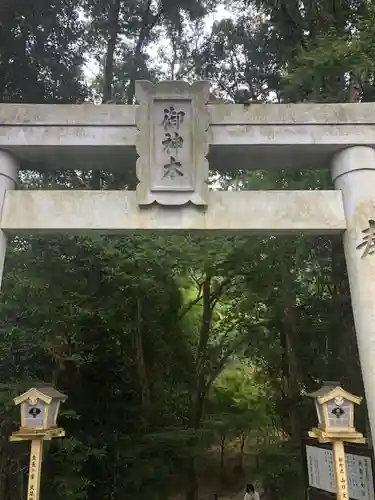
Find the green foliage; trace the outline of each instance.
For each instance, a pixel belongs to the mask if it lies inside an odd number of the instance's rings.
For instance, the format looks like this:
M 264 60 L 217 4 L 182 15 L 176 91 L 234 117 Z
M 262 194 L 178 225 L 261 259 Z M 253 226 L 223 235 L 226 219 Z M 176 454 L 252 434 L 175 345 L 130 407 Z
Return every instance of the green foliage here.
M 10 400 L 38 380 L 53 383 L 70 396 L 59 417 L 68 437 L 46 446 L 42 497 L 46 500 L 121 500 L 125 497 L 163 499 L 187 486 L 191 500 L 196 498 L 197 465 L 209 461 L 207 451 L 241 437 L 241 460 L 257 452 L 258 468 L 254 473 L 285 499 L 301 498 L 300 436 L 314 422 L 314 410 L 301 394 L 316 387 L 323 379 L 340 379 L 351 392 L 363 393 L 341 242 L 335 238 L 217 236 L 211 239 L 193 234 L 162 236 L 148 233 L 123 237 L 34 236 L 13 239 L 9 246 L 1 301 L 0 382 L 0 499 L 15 500 L 24 497 L 28 452 L 25 446 L 7 443 L 18 417 Z M 40 0 L 32 4 L 23 0 L 0 5 L 0 99 L 7 102 L 82 102 L 90 92 L 83 75 L 88 61 L 95 60 L 100 69 L 92 84 L 108 101 L 133 103 L 135 78 L 183 78 L 191 81 L 202 77 L 211 79 L 214 95 L 249 106 L 256 102 L 339 101 L 374 100 L 375 12 L 371 2 L 288 2 L 236 0 L 227 3 L 234 16 L 214 22 L 208 29 L 207 16 L 218 2 L 197 0 L 163 1 Z M 301 171 L 233 171 L 212 175 L 217 189 L 330 189 L 329 172 Z M 22 171 L 23 187 L 51 189 L 87 189 L 94 186 L 96 173 L 81 171 L 41 173 Z M 134 173 L 101 175 L 102 189 L 134 189 Z M 253 440 L 269 429 L 279 437 L 277 442 L 260 448 Z M 363 407 L 359 426 L 366 427 L 366 411 Z M 47 165 L 24 165 L 45 172 Z
M 265 427 L 271 424 L 271 417 L 274 413 L 272 406 L 272 392 L 266 382 L 254 368 L 243 362 L 236 362 L 228 366 L 217 379 L 213 385 L 206 406 L 206 413 L 207 425 L 216 429 L 227 436 L 237 437 L 244 433 L 247 434 L 255 429 Z
M 282 500 L 297 500 L 301 498 L 301 492 L 303 488 L 303 471 L 301 467 L 301 450 L 292 443 L 287 442 L 277 445 L 270 445 L 262 449 L 258 455 L 258 470 L 262 472 L 264 489 L 271 498 L 276 498 Z
M 289 91 L 312 100 L 324 100 L 341 102 L 347 100 L 348 89 L 353 80 L 360 86 L 360 90 L 366 100 L 372 100 L 375 69 L 375 31 L 374 27 L 375 15 L 375 7 L 370 5 L 365 17 L 359 17 L 356 21 L 356 26 L 352 26 L 344 35 L 338 36 L 337 32 L 332 30 L 318 35 L 302 46 L 296 60 L 296 68 L 288 77 L 290 84 Z
M 82 53 L 85 48 L 84 27 L 78 16 L 79 0 L 60 0 L 53 2 L 46 0 L 40 0 L 34 3 L 31 11 L 29 1 L 22 0 L 13 3 L 3 2 L 0 8 L 0 57 L 1 63 L 0 86 L 0 97 L 2 101 L 42 103 L 55 102 L 81 102 L 85 95 L 85 87 L 82 76 Z

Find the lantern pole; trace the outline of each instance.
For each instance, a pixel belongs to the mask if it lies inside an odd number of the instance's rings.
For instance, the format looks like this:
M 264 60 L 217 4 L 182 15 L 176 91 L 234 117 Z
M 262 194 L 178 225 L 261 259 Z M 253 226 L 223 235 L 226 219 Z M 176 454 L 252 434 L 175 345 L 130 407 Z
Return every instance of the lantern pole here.
M 43 438 L 39 438 L 31 440 L 31 444 L 30 463 L 29 468 L 28 489 L 28 493 L 27 500 L 40 500 L 40 490 L 41 474 L 43 451 Z
M 337 500 L 349 500 L 348 484 L 347 473 L 345 461 L 344 441 L 340 440 L 332 440 L 332 446 L 334 463 L 336 480 L 336 484 Z
M 336 483 L 336 496 L 337 500 L 349 500 L 348 479 L 345 458 L 344 442 L 362 444 L 366 441 L 364 438 L 354 437 L 353 438 L 347 437 L 343 439 L 337 438 L 330 438 L 326 436 L 322 439 L 321 434 L 316 432 L 317 428 L 309 431 L 309 437 L 313 438 L 317 438 L 320 443 L 332 443 L 333 460 L 334 464 Z
M 43 454 L 43 441 L 50 441 L 54 438 L 65 436 L 65 430 L 62 428 L 53 428 L 42 431 L 33 431 L 21 430 L 13 433 L 8 440 L 13 441 L 31 441 L 31 447 L 29 467 L 28 492 L 27 500 L 40 500 L 40 490 Z

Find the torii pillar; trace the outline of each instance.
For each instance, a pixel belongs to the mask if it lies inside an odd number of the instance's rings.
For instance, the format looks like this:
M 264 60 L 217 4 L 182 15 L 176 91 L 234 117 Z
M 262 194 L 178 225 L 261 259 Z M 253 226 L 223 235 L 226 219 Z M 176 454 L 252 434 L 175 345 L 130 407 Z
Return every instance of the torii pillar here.
M 18 163 L 13 156 L 6 151 L 0 150 L 0 214 L 2 214 L 2 210 L 4 206 L 5 195 L 8 190 L 12 190 L 16 187 L 18 176 Z M 0 289 L 1 287 L 6 253 L 7 243 L 7 236 L 0 228 Z
M 332 176 L 336 188 L 342 191 L 347 228 L 343 235 L 344 248 L 349 281 L 354 320 L 369 418 L 372 435 L 375 436 L 375 221 L 375 151 L 372 147 L 358 146 L 345 149 L 335 155 L 333 161 Z

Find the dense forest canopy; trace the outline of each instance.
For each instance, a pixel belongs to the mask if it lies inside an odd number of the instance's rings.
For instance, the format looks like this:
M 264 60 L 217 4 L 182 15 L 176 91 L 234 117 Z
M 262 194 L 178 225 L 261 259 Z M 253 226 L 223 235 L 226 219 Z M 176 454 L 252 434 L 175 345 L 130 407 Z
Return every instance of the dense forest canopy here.
M 363 393 L 343 252 L 339 237 L 244 237 L 148 234 L 116 237 L 34 236 L 10 240 L 1 300 L 0 429 L 0 499 L 20 500 L 25 497 L 29 448 L 7 442 L 19 419 L 11 398 L 38 381 L 52 383 L 69 396 L 59 419 L 68 436 L 45 447 L 42 499 L 86 500 L 161 499 L 186 494 L 187 500 L 240 491 L 246 479 L 259 480 L 278 499 L 302 498 L 301 436 L 315 421 L 314 410 L 302 395 L 326 380 L 340 380 L 352 393 Z M 0 3 L 0 101 L 18 103 L 83 103 L 94 94 L 111 104 L 134 103 L 135 80 L 184 79 L 191 82 L 202 78 L 212 81 L 212 99 L 255 105 L 259 102 L 367 102 L 375 99 L 375 10 L 370 0 L 233 0 L 226 2 L 209 0 L 5 0 Z M 287 189 L 330 188 L 329 171 L 263 171 L 212 173 L 215 189 Z M 135 189 L 135 172 L 119 175 L 83 171 L 43 172 L 22 171 L 21 180 L 29 189 Z M 358 427 L 366 429 L 366 410 L 362 408 Z

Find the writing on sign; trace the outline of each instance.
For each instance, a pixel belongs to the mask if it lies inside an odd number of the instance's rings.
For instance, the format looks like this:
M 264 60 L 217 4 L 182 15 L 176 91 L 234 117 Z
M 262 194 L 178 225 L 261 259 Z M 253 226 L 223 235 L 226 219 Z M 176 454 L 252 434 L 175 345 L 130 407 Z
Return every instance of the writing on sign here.
M 151 172 L 151 188 L 154 190 L 173 191 L 184 191 L 193 189 L 192 178 L 192 163 L 193 165 L 191 134 L 191 101 L 187 100 L 182 101 L 168 102 L 161 100 L 156 100 L 153 107 L 154 113 L 154 133 L 156 147 L 155 151 L 153 168 Z
M 365 456 L 347 453 L 345 453 L 345 464 L 347 472 L 347 489 L 348 487 L 347 498 L 355 500 L 375 500 L 374 487 L 371 459 Z M 330 493 L 336 493 L 336 485 L 334 464 L 332 450 L 321 447 L 306 445 L 306 449 L 309 486 L 326 491 Z
M 36 498 L 37 492 L 37 458 L 34 454 L 33 456 L 32 454 L 30 462 L 29 479 L 29 485 L 28 500 L 37 500 L 37 496 Z
M 346 477 L 345 466 L 345 462 L 343 457 L 339 457 L 338 462 L 339 462 L 338 473 L 338 478 L 337 485 L 339 489 L 338 494 L 341 500 L 348 500 L 348 490 Z

